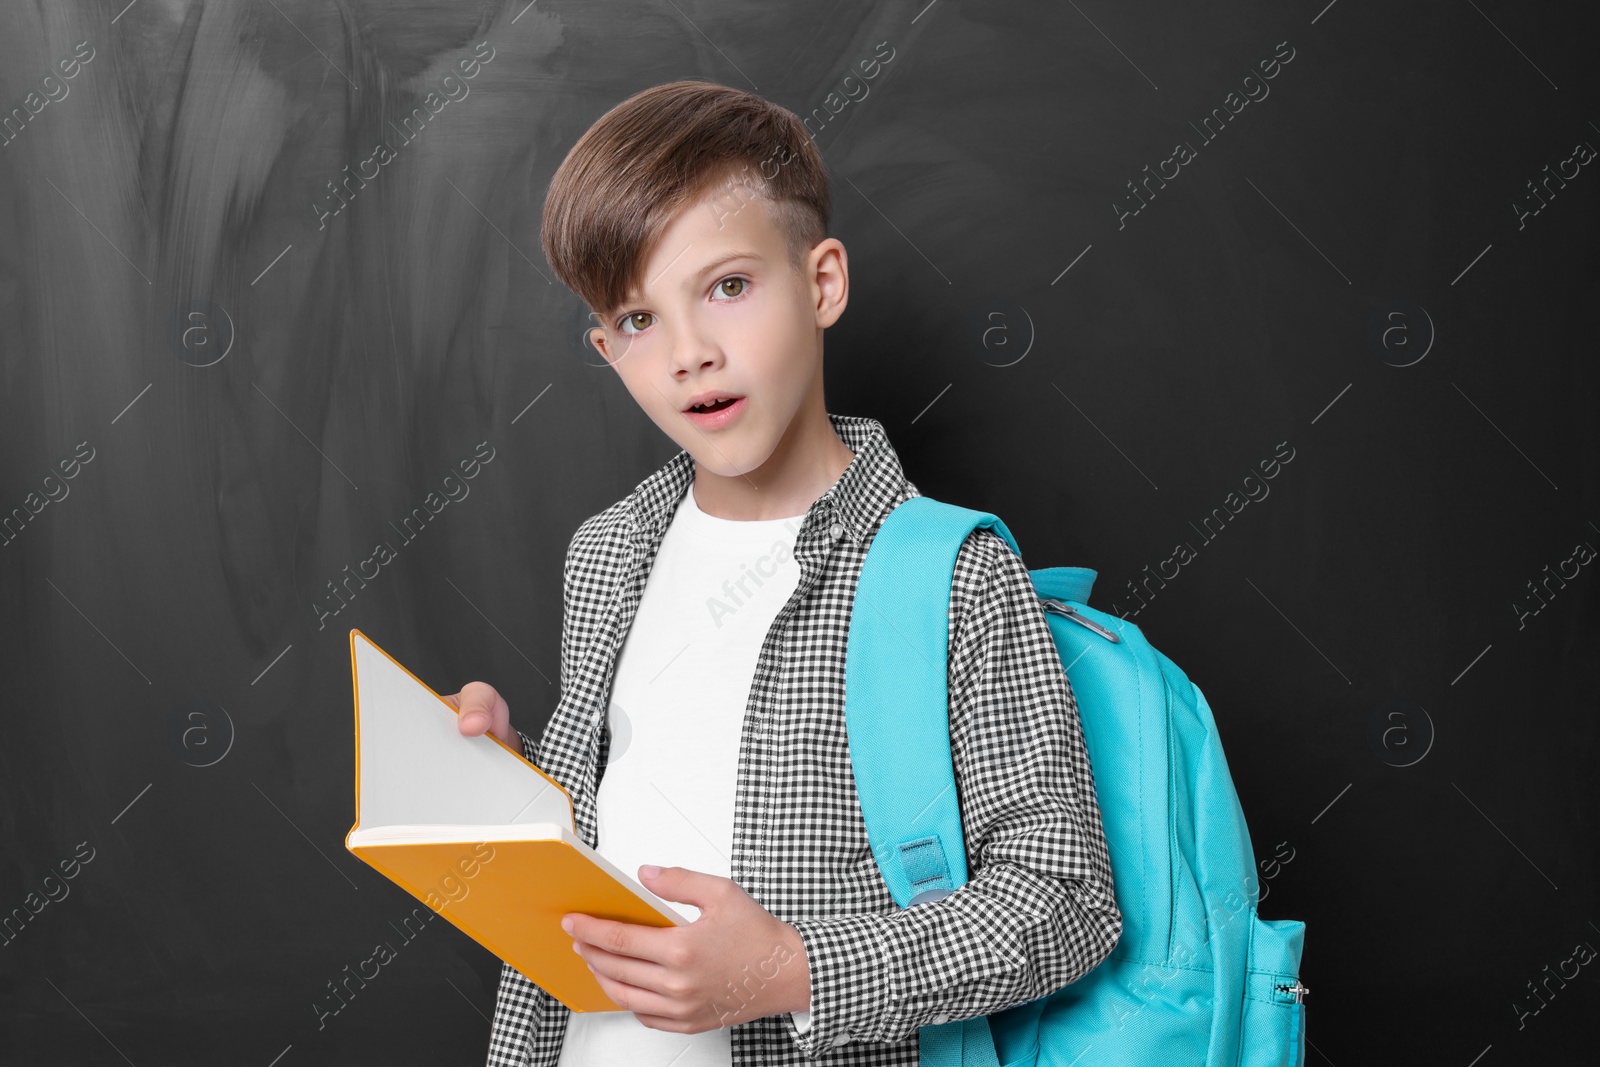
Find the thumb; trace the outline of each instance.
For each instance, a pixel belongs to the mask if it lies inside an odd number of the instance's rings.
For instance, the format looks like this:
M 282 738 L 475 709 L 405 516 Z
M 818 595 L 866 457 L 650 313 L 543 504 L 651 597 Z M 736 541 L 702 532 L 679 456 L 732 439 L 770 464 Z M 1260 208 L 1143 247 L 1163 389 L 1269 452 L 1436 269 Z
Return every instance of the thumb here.
M 493 686 L 481 681 L 469 682 L 459 693 L 442 698 L 457 708 L 459 730 L 465 736 L 475 736 L 490 733 L 515 750 L 520 751 L 520 742 L 510 724 L 509 705 Z

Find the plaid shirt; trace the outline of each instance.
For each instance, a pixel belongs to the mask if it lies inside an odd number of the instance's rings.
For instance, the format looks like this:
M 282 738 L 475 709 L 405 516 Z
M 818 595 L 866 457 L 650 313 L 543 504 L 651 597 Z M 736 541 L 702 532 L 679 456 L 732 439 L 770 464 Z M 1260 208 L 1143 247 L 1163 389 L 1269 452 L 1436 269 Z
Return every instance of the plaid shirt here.
M 950 737 L 970 880 L 945 899 L 898 908 L 874 863 L 855 787 L 844 715 L 845 654 L 854 592 L 865 554 L 880 522 L 896 504 L 918 494 L 876 420 L 829 414 L 832 425 L 855 456 L 835 484 L 809 507 L 794 546 L 800 583 L 769 629 L 757 662 L 742 730 L 730 875 L 753 899 L 799 931 L 810 970 L 810 1026 L 800 1032 L 787 1011 L 731 1026 L 733 1065 L 857 1064 L 908 1067 L 918 1062 L 918 1026 L 992 1013 L 1045 995 L 1084 975 L 1112 950 L 1122 929 L 1078 710 L 1026 566 L 998 534 L 978 528 L 960 548 L 954 568 L 949 637 Z M 663 534 L 694 475 L 693 457 L 683 450 L 624 499 L 581 523 L 569 545 L 565 565 L 559 701 L 539 741 L 521 733 L 525 754 L 572 794 L 578 836 L 597 847 L 596 792 L 609 741 L 608 696 L 613 671 Z M 554 1067 L 571 1011 L 509 965 L 503 966 L 487 1062 L 490 1067 Z

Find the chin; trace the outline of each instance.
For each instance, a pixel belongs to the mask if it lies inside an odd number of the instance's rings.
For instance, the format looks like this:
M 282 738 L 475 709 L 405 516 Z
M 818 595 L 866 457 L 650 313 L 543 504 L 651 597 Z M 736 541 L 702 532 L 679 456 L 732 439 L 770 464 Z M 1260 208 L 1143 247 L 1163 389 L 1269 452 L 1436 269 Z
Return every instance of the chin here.
M 743 457 L 724 449 L 720 452 L 712 452 L 709 461 L 698 454 L 695 458 L 704 471 L 725 478 L 735 478 L 744 476 L 761 467 L 768 457 L 762 457 L 759 462 L 738 463 Z M 739 466 L 729 466 L 730 459 L 734 461 Z
M 760 468 L 771 458 L 772 450 L 755 443 L 741 447 L 734 447 L 722 441 L 717 441 L 715 447 L 711 447 L 705 440 L 700 439 L 687 446 L 702 469 L 712 474 L 726 478 L 742 477 Z

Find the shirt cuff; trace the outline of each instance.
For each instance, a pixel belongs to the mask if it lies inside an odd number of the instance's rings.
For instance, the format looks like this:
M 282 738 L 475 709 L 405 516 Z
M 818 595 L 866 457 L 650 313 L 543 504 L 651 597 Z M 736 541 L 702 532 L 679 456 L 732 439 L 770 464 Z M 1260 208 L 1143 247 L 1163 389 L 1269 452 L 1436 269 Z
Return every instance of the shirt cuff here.
M 791 1017 L 796 1029 L 797 1033 L 803 1034 L 810 1028 L 811 1012 L 808 1010 L 795 1011 L 790 1013 Z
M 882 924 L 888 920 L 874 913 L 819 918 L 806 918 L 791 922 L 801 937 L 810 976 L 810 1010 L 794 1013 L 797 1044 L 809 1059 L 818 1059 L 831 1049 L 856 1040 L 875 1040 L 890 1006 L 887 972 L 889 959 Z M 806 1015 L 808 1024 L 802 1030 L 797 1016 Z

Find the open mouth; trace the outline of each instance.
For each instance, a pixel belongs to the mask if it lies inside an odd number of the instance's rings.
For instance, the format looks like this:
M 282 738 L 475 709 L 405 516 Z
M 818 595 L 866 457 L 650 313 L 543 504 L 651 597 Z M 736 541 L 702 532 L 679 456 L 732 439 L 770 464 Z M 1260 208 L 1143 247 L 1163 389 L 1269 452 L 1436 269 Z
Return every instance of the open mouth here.
M 733 397 L 724 398 L 698 405 L 694 405 L 687 409 L 688 412 L 698 414 L 708 414 L 723 410 L 742 398 Z

